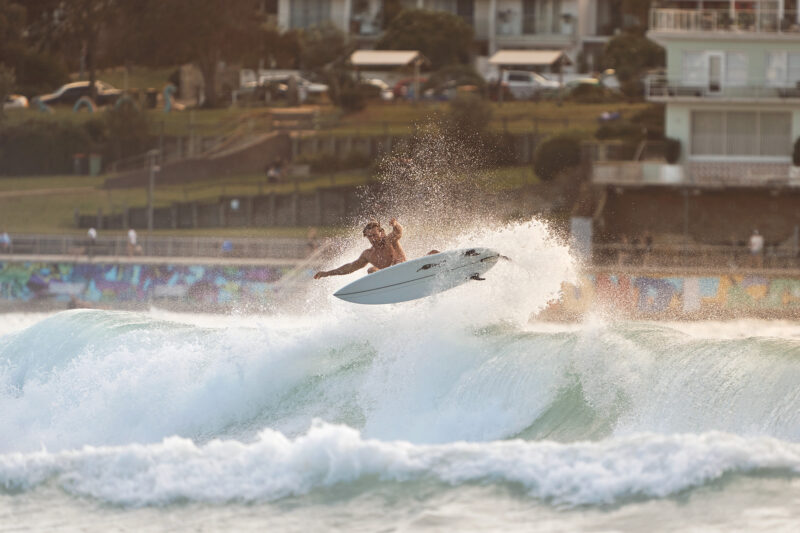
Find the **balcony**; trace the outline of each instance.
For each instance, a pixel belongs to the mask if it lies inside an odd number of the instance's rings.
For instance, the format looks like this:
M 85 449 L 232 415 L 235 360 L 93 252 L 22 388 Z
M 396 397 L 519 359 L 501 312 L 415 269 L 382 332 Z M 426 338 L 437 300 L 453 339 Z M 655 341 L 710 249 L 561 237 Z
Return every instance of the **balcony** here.
M 651 10 L 650 17 L 650 32 L 677 33 L 704 32 L 734 32 L 738 34 L 779 34 L 783 33 L 796 34 L 800 33 L 800 25 L 797 21 L 797 12 L 785 10 L 781 11 L 765 9 L 729 9 L 721 10 L 699 9 L 672 9 L 656 8 Z
M 683 101 L 695 101 L 699 99 L 734 101 L 768 100 L 800 102 L 800 86 L 796 85 L 775 86 L 766 84 L 763 80 L 756 81 L 748 80 L 744 84 L 728 85 L 721 83 L 690 83 L 681 79 L 672 79 L 659 75 L 648 77 L 645 82 L 645 95 L 648 100 L 656 102 Z
M 668 165 L 664 162 L 652 161 L 598 161 L 593 164 L 592 181 L 595 185 L 630 186 L 657 185 L 689 185 L 702 188 L 787 186 L 796 187 L 800 186 L 800 178 L 795 177 L 790 163 L 772 162 L 736 162 L 722 161 L 718 162 L 690 161 L 683 165 Z

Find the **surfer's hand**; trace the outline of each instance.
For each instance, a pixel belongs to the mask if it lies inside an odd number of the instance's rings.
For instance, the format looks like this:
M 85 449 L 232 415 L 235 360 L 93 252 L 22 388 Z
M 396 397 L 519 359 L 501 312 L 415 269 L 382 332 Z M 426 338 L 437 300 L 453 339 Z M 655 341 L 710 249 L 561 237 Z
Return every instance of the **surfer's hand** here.
M 389 222 L 391 226 L 395 226 L 398 222 L 396 218 L 391 218 Z
M 319 271 L 321 272 L 317 272 L 314 276 L 314 279 L 320 279 L 320 278 L 328 276 L 328 273 L 324 271 Z

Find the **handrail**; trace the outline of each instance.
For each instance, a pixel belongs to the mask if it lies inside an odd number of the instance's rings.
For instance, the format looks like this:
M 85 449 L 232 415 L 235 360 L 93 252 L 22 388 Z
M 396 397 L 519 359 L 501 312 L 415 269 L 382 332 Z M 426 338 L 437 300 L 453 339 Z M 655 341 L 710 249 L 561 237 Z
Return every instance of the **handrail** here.
M 734 4 L 730 9 L 691 9 L 669 8 L 652 8 L 650 14 L 650 31 L 687 32 L 703 32 L 778 33 L 800 33 L 800 25 L 797 20 L 797 11 L 793 10 L 758 9 L 737 9 Z
M 137 240 L 138 248 L 129 248 L 127 236 L 100 236 L 92 243 L 88 236 L 70 235 L 12 235 L 11 252 L 4 255 L 0 250 L 0 257 L 19 255 L 92 256 L 106 255 L 111 256 L 139 255 L 149 257 L 229 257 L 252 258 L 285 258 L 298 259 L 305 258 L 309 252 L 306 239 L 284 238 L 208 237 L 152 236 L 140 235 Z

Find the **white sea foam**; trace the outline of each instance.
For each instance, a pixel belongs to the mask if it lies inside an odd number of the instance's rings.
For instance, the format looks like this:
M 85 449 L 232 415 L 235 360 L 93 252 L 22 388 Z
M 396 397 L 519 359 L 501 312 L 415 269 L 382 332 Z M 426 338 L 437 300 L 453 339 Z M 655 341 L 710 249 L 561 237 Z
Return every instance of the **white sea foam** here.
M 273 430 L 263 430 L 252 443 L 221 439 L 199 446 L 187 439 L 169 438 L 158 444 L 92 448 L 57 453 L 39 452 L 0 455 L 0 485 L 9 490 L 26 491 L 51 480 L 70 493 L 128 506 L 156 505 L 183 500 L 220 503 L 269 501 L 360 480 L 368 483 L 360 490 L 368 490 L 382 483 L 433 481 L 455 486 L 474 483 L 518 484 L 528 496 L 563 506 L 610 504 L 640 498 L 659 498 L 719 480 L 725 474 L 772 473 L 800 476 L 800 445 L 769 438 L 749 438 L 714 432 L 698 435 L 670 435 L 639 434 L 598 443 L 566 443 L 514 441 L 417 446 L 407 442 L 364 439 L 352 428 L 315 422 L 307 433 L 292 440 Z

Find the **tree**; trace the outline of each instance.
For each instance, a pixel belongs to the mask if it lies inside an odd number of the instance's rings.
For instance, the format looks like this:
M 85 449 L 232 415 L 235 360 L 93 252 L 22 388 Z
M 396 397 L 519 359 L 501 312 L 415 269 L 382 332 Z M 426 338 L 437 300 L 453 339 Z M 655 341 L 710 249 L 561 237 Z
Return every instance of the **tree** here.
M 119 39 L 126 44 L 131 60 L 148 65 L 173 65 L 177 63 L 193 62 L 204 76 L 205 106 L 214 107 L 218 104 L 216 89 L 217 68 L 222 61 L 237 62 L 258 47 L 259 23 L 255 6 L 252 2 L 221 0 L 143 0 L 125 4 L 124 16 L 130 30 Z
M 302 50 L 301 55 L 301 64 L 303 69 L 314 73 L 328 84 L 330 97 L 333 102 L 342 105 L 342 93 L 348 93 L 348 98 L 362 96 L 355 86 L 347 61 L 355 47 L 354 43 L 348 41 L 347 36 L 332 24 L 328 24 L 304 30 L 301 35 Z M 355 111 L 360 105 L 351 106 Z
M 79 43 L 82 48 L 86 66 L 89 75 L 90 89 L 90 95 L 92 99 L 96 98 L 96 74 L 98 45 L 101 31 L 108 25 L 119 11 L 120 3 L 115 0 L 71 0 L 58 5 L 62 11 L 63 21 L 62 29 L 67 38 Z
M 30 16 L 22 4 L 5 0 L 0 0 L 0 62 L 4 64 L 15 73 L 14 87 L 8 88 L 30 96 L 42 92 L 49 91 L 63 82 L 67 79 L 67 74 L 64 64 L 49 52 L 38 47 L 31 36 Z
M 6 98 L 11 92 L 15 82 L 14 72 L 1 62 L 0 64 L 0 102 L 5 102 Z M 0 107 L 0 121 L 4 116 L 3 108 Z
M 652 68 L 663 67 L 665 63 L 665 56 L 664 49 L 638 32 L 625 32 L 614 37 L 607 43 L 604 55 L 605 68 L 614 68 L 617 76 L 623 87 L 623 91 L 630 96 L 634 96 L 633 91 L 639 92 L 640 78 L 647 70 Z
M 376 49 L 401 50 L 418 50 L 430 61 L 433 68 L 438 69 L 447 65 L 469 62 L 474 39 L 472 27 L 459 17 L 446 12 L 421 10 L 403 10 L 390 22 L 383 35 L 376 44 Z

